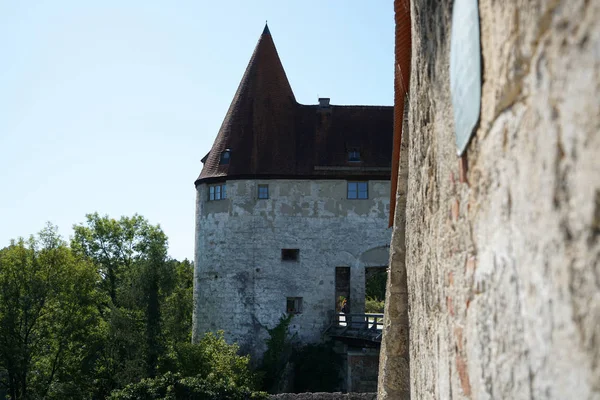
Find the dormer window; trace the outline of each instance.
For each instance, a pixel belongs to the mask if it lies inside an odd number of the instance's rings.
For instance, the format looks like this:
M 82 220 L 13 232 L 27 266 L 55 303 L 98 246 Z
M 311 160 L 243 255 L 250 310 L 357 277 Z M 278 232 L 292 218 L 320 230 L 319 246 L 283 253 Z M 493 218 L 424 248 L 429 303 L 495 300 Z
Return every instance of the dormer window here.
M 229 164 L 230 161 L 231 151 L 230 149 L 227 149 L 221 153 L 219 165 L 225 165 Z
M 361 161 L 359 149 L 355 148 L 354 149 L 350 149 L 348 152 L 348 161 L 351 162 L 359 162 Z

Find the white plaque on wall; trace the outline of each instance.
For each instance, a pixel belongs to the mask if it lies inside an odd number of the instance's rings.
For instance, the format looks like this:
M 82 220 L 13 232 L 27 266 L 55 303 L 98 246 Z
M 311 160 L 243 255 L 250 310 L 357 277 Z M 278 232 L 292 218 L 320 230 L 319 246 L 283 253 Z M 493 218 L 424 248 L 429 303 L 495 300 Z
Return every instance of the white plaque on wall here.
M 478 0 L 455 0 L 453 6 L 450 55 L 450 82 L 457 150 L 459 156 L 462 155 L 468 144 L 470 138 L 479 119 L 481 98 L 481 58 Z

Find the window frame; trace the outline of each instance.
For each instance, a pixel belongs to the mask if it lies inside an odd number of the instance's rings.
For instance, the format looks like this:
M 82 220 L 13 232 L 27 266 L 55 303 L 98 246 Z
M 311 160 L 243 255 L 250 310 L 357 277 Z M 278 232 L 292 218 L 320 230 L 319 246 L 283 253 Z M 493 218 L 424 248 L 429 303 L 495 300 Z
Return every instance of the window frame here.
M 361 162 L 361 154 L 359 149 L 357 148 L 352 148 L 348 150 L 348 156 L 347 161 L 353 163 L 357 163 Z
M 368 181 L 347 181 L 347 199 L 352 200 L 364 200 L 369 199 L 369 188 Z M 364 190 L 360 190 L 362 185 L 364 185 Z M 364 197 L 361 197 L 361 194 L 364 194 Z M 353 185 L 354 189 L 350 190 Z
M 221 183 L 217 184 L 213 184 L 208 186 L 208 201 L 218 201 L 227 199 L 226 188 L 226 183 Z
M 286 312 L 289 314 L 302 314 L 303 310 L 303 297 L 286 297 Z M 290 307 L 290 304 L 292 304 L 292 307 Z
M 267 184 L 258 184 L 257 189 L 257 199 L 269 199 L 269 185 Z M 261 189 L 266 189 L 266 197 L 261 196 Z M 264 195 L 264 192 L 263 193 Z
M 230 149 L 226 149 L 220 153 L 219 165 L 227 165 L 230 163 L 231 155 L 231 151 Z

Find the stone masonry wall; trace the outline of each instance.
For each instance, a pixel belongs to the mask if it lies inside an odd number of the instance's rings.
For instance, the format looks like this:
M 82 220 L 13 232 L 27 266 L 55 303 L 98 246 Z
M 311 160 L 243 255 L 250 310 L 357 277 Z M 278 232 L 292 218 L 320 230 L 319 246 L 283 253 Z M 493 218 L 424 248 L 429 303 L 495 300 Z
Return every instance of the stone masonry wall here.
M 399 169 L 396 198 L 396 211 L 394 217 L 394 227 L 390 247 L 390 258 L 386 291 L 386 298 L 384 314 L 384 323 L 380 355 L 378 383 L 378 400 L 402 400 L 410 398 L 410 371 L 408 297 L 405 242 L 406 208 L 408 169 L 408 152 L 409 132 L 405 118 L 403 124 L 403 133 L 401 143 Z M 406 117 L 407 108 L 404 112 Z
M 361 349 L 360 351 L 354 350 L 347 350 L 347 387 L 344 389 L 350 392 L 371 393 L 377 391 L 379 362 L 379 349 Z
M 207 201 L 207 184 L 197 186 L 196 250 L 193 335 L 196 340 L 203 332 L 224 329 L 227 340 L 239 342 L 244 351 L 260 356 L 265 349 L 264 341 L 268 336 L 266 328 L 273 328 L 286 311 L 286 297 L 303 297 L 303 312 L 295 316 L 290 328 L 302 342 L 317 342 L 330 322 L 335 308 L 335 267 L 350 266 L 350 312 L 364 312 L 365 280 L 365 267 L 387 266 L 391 231 L 387 227 L 386 220 L 389 209 L 389 181 L 369 181 L 369 200 L 347 200 L 347 182 L 343 180 L 227 180 L 227 200 Z M 296 248 L 300 249 L 298 262 L 280 260 L 282 248 Z M 257 199 L 257 184 L 269 184 L 269 200 Z
M 413 0 L 411 5 L 413 46 L 409 117 L 408 182 L 406 213 L 406 263 L 409 298 L 411 395 L 412 399 L 600 399 L 600 23 L 600 2 L 591 0 L 479 0 L 483 70 L 481 122 L 467 150 L 468 169 L 456 156 L 449 85 L 449 53 L 452 1 Z

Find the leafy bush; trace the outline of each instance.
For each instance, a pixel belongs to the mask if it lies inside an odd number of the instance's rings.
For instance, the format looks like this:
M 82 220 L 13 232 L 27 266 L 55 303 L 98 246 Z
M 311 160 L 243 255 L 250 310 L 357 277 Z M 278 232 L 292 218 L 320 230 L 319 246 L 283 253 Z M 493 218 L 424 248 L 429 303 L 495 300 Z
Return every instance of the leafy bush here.
M 340 375 L 342 359 L 333 349 L 331 342 L 318 344 L 309 344 L 298 348 L 294 340 L 295 336 L 290 335 L 289 328 L 293 315 L 281 316 L 278 324 L 273 329 L 268 329 L 269 337 L 266 341 L 267 349 L 264 355 L 260 372 L 263 377 L 262 389 L 272 393 L 277 393 L 283 390 L 297 393 L 308 392 L 331 392 L 339 390 Z M 293 387 L 289 386 L 293 382 Z
M 171 356 L 174 360 L 171 372 L 178 372 L 184 377 L 192 377 L 199 376 L 212 381 L 216 380 L 223 381 L 238 387 L 256 388 L 256 378 L 249 365 L 250 357 L 237 355 L 240 347 L 236 344 L 229 345 L 225 340 L 223 330 L 216 333 L 209 332 L 197 343 L 176 343 Z
M 365 304 L 365 312 L 368 313 L 383 313 L 384 311 L 384 306 L 385 302 L 383 300 L 381 301 L 370 297 L 366 299 Z
M 145 379 L 135 384 L 131 384 L 120 390 L 113 391 L 108 399 L 113 400 L 183 400 L 191 399 L 214 400 L 241 400 L 254 399 L 259 400 L 268 398 L 267 394 L 262 392 L 256 392 L 247 387 L 234 385 L 234 382 L 215 379 L 216 378 L 209 379 L 198 377 L 192 377 L 182 378 L 180 374 L 167 373 L 159 377 L 151 379 Z
M 290 314 L 281 317 L 278 324 L 273 329 L 267 329 L 270 337 L 266 341 L 267 349 L 263 356 L 262 366 L 261 364 L 260 372 L 263 377 L 263 381 L 262 388 L 272 393 L 277 391 L 277 387 L 281 380 L 286 365 L 290 359 L 293 348 L 292 339 L 289 335 L 288 329 L 294 314 Z

